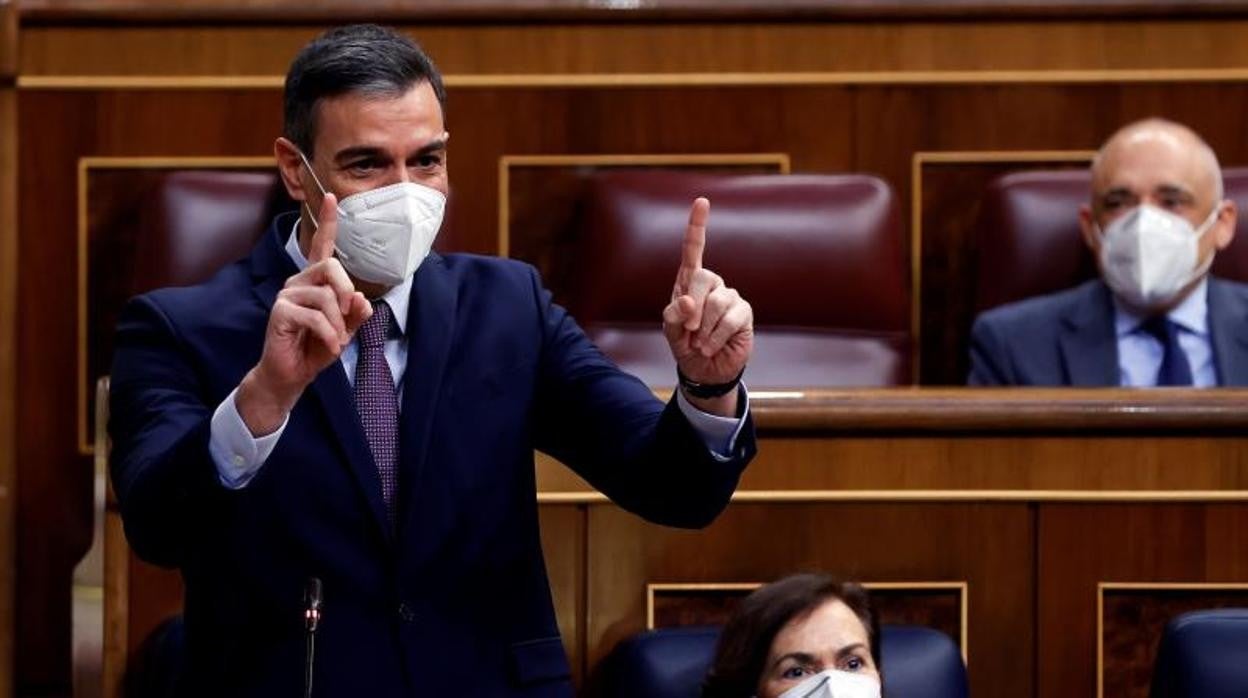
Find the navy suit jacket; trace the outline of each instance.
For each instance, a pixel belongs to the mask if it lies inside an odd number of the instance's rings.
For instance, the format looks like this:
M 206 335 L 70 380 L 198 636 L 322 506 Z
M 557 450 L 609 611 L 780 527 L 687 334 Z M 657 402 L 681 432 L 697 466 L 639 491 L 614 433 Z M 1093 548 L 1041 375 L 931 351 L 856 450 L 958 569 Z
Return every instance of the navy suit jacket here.
M 341 363 L 326 368 L 299 400 L 273 453 L 245 489 L 223 488 L 209 453 L 210 415 L 260 357 L 269 310 L 286 278 L 297 271 L 282 246 L 294 219 L 280 216 L 249 257 L 228 267 L 201 286 L 157 290 L 131 301 L 119 322 L 111 388 L 112 476 L 129 541 L 141 558 L 180 569 L 186 583 L 187 694 L 273 697 L 302 695 L 304 656 L 303 590 L 309 576 L 324 580 L 324 616 L 317 638 L 316 696 L 570 696 L 569 666 L 560 640 L 539 541 L 533 449 L 555 456 L 620 505 L 654 522 L 683 527 L 704 527 L 723 509 L 755 448 L 752 425 L 745 426 L 729 463 L 714 459 L 673 401 L 664 407 L 640 381 L 620 371 L 596 349 L 562 308 L 552 304 L 534 269 L 518 262 L 466 255 L 429 256 L 415 275 L 407 329 L 409 352 L 402 399 L 398 522 L 389 526 L 376 471 Z
M 1098 278 L 1071 289 L 998 307 L 983 313 L 974 323 L 971 340 L 971 367 L 968 383 L 974 385 L 1063 386 L 1120 386 L 1117 343 L 1111 290 Z M 1248 286 L 1210 276 L 1208 286 L 1209 325 L 1219 386 L 1248 386 Z

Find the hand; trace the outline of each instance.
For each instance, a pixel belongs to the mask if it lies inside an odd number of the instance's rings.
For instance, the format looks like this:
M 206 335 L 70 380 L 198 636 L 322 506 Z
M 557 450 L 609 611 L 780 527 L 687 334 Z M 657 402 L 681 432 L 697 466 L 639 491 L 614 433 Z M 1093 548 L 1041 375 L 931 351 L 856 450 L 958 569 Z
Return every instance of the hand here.
M 359 327 L 372 313 L 371 305 L 362 293 L 356 290 L 340 262 L 332 257 L 337 229 L 336 197 L 327 193 L 318 212 L 318 228 L 311 241 L 306 269 L 289 278 L 277 297 L 270 313 L 261 360 L 243 379 L 236 397 L 236 406 L 244 422 L 255 437 L 277 431 L 304 390 L 320 372 L 338 358 Z
M 682 248 L 682 257 L 670 302 L 663 312 L 664 332 L 679 368 L 688 378 L 699 383 L 713 384 L 730 382 L 743 370 L 751 354 L 753 342 L 753 315 L 751 307 L 736 290 L 726 286 L 720 277 L 702 266 L 710 204 L 706 198 L 697 198 L 693 204 Z M 730 416 L 735 416 L 737 392 L 733 391 L 723 397 L 701 400 L 685 394 L 689 401 L 704 411 Z

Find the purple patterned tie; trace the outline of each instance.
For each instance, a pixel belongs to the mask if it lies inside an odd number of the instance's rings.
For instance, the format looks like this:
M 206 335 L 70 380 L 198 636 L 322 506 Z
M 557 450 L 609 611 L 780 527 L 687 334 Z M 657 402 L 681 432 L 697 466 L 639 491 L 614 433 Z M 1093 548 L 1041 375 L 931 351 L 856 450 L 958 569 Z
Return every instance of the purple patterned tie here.
M 391 523 L 395 518 L 395 495 L 397 483 L 398 423 L 398 404 L 394 380 L 384 353 L 384 344 L 391 331 L 393 312 L 383 300 L 373 303 L 373 315 L 358 329 L 359 351 L 354 388 L 355 401 L 369 446 L 379 472 L 383 496 Z

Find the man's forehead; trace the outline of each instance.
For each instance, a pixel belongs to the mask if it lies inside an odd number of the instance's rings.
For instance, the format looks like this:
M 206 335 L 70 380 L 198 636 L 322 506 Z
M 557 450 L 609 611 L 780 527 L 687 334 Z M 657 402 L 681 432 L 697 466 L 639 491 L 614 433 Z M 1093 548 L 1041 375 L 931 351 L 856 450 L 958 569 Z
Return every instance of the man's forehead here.
M 428 82 L 420 82 L 402 94 L 353 92 L 322 99 L 317 106 L 317 141 L 334 152 L 347 148 L 372 147 L 384 150 L 399 149 L 420 149 L 444 136 L 444 127 L 440 104 Z
M 1093 172 L 1093 189 L 1100 194 L 1120 188 L 1136 192 L 1155 191 L 1166 188 L 1194 191 L 1207 184 L 1208 175 L 1203 170 L 1196 147 L 1173 134 L 1164 131 L 1146 134 L 1134 134 L 1112 144 L 1104 150 Z

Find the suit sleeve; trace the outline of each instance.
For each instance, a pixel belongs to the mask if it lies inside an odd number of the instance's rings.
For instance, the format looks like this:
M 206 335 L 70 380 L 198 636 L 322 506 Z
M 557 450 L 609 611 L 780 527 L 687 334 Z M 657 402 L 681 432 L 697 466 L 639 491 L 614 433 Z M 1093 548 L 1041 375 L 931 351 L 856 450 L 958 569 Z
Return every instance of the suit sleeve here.
M 127 538 L 139 557 L 166 567 L 180 567 L 210 498 L 224 492 L 209 454 L 211 408 L 202 400 L 200 383 L 167 317 L 149 296 L 130 301 L 119 320 L 110 386 L 111 477 L 120 506 Z
M 641 381 L 617 368 L 591 342 L 563 308 L 552 303 L 534 271 L 530 270 L 543 335 L 535 429 L 536 447 L 558 459 L 622 507 L 655 523 L 694 529 L 708 525 L 727 504 L 743 470 L 756 451 L 753 423 L 748 416 L 728 460 L 716 460 L 682 413 L 674 399 L 663 405 Z
M 968 378 L 968 386 L 991 386 L 1010 385 L 1014 383 L 1008 372 L 1008 358 L 1005 347 L 994 324 L 987 318 L 983 316 L 976 319 L 971 332 L 970 355 L 970 370 Z

